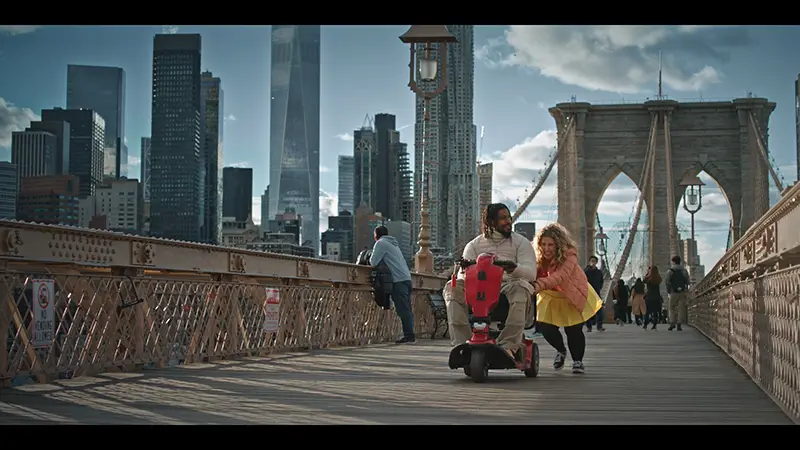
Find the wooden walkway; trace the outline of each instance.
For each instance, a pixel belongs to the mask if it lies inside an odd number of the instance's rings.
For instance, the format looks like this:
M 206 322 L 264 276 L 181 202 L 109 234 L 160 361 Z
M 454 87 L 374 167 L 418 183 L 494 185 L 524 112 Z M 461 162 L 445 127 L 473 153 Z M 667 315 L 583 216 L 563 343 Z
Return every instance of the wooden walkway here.
M 586 375 L 572 375 L 569 360 L 563 372 L 552 371 L 553 350 L 542 340 L 542 369 L 538 378 L 526 379 L 521 372 L 490 372 L 490 381 L 476 385 L 459 371 L 447 368 L 448 345 L 443 341 L 423 340 L 412 346 L 385 345 L 366 348 L 329 350 L 209 364 L 198 364 L 141 373 L 117 373 L 0 390 L 0 424 L 71 423 L 94 424 L 577 424 L 789 424 L 793 423 L 727 356 L 692 328 L 676 331 L 646 331 L 634 326 L 618 327 L 612 324 L 606 332 L 587 333 Z

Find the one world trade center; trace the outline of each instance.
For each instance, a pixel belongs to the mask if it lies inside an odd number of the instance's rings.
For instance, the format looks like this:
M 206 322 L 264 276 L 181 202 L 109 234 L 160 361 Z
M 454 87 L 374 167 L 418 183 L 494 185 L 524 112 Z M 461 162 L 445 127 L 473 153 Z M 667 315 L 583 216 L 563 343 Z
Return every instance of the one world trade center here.
M 319 25 L 273 25 L 272 30 L 271 55 L 271 73 L 270 182 L 269 217 L 261 220 L 265 221 L 292 209 L 302 216 L 301 245 L 313 247 L 319 253 L 319 205 L 320 87 L 320 43 L 321 31 Z

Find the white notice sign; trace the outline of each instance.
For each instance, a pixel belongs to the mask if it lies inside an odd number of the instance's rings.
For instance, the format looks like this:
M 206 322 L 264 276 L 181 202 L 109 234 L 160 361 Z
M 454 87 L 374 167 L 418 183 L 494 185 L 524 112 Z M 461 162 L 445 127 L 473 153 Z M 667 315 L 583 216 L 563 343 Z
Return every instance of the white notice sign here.
M 34 348 L 48 347 L 53 344 L 55 327 L 54 312 L 54 281 L 51 279 L 34 279 L 32 282 L 32 311 L 34 315 L 32 323 L 31 343 Z
M 280 291 L 276 288 L 266 288 L 266 315 L 263 327 L 264 332 L 271 333 L 278 331 L 280 320 Z

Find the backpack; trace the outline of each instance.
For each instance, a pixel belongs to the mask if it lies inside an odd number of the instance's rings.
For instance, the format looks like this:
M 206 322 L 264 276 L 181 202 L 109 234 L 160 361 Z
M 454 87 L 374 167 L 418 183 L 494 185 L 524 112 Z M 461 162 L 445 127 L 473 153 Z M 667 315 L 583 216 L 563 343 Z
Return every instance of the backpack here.
M 684 270 L 678 269 L 670 269 L 671 274 L 670 279 L 670 286 L 672 291 L 678 293 L 686 291 L 688 287 L 688 280 L 685 275 Z
M 373 299 L 376 304 L 385 310 L 391 309 L 390 300 L 393 288 L 393 278 L 387 265 L 384 261 L 380 261 L 377 266 L 370 271 L 370 282 L 373 288 Z M 371 265 L 369 261 L 373 250 L 365 249 L 357 256 L 357 264 L 369 266 Z
M 370 272 L 370 279 L 373 289 L 373 299 L 377 305 L 385 310 L 391 309 L 390 300 L 393 290 L 393 277 L 388 267 L 384 261 L 380 261 L 378 265 Z
M 364 249 L 358 255 L 356 260 L 356 264 L 361 265 L 365 265 L 369 266 L 370 264 L 370 259 L 372 254 L 372 250 L 368 249 Z

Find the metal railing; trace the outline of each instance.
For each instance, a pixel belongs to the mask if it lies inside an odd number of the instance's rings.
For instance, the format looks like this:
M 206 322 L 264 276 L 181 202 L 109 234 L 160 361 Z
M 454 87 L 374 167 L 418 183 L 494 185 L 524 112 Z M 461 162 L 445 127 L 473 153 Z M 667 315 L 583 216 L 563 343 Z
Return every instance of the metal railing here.
M 743 368 L 756 383 L 796 422 L 800 423 L 800 234 L 797 230 L 800 225 L 800 185 L 795 185 L 755 224 L 730 249 L 694 290 L 694 298 L 689 308 L 689 322 L 715 343 Z
M 28 376 L 39 382 L 120 370 L 130 370 L 336 346 L 351 346 L 393 341 L 399 336 L 400 323 L 395 311 L 378 308 L 372 297 L 368 267 L 326 261 L 67 227 L 0 221 L 0 335 L 7 339 L 0 347 L 0 386 Z M 423 338 L 435 332 L 427 295 L 441 290 L 445 280 L 436 276 L 414 274 L 412 299 L 417 334 Z

